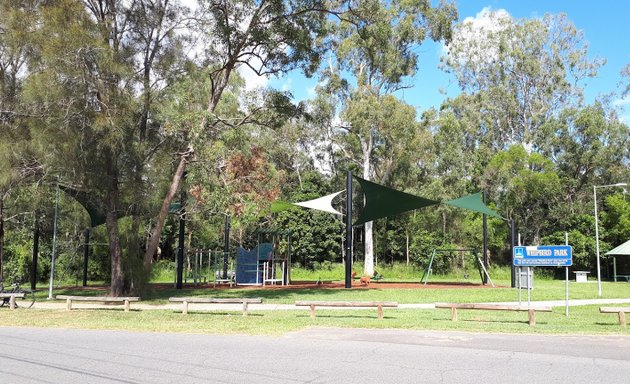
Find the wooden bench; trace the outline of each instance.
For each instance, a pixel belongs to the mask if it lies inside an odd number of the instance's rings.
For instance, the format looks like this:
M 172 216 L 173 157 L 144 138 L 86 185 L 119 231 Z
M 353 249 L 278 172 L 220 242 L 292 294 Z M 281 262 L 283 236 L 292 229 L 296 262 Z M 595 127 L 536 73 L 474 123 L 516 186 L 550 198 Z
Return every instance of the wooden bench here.
M 296 301 L 295 304 L 297 306 L 306 306 L 310 307 L 310 317 L 315 319 L 315 308 L 319 306 L 320 307 L 344 307 L 348 308 L 377 307 L 378 319 L 383 319 L 383 307 L 398 307 L 398 302 L 359 302 L 337 301 Z
M 600 313 L 617 313 L 619 318 L 619 324 L 624 327 L 626 327 L 626 318 L 625 313 L 630 313 L 630 307 L 600 307 L 599 309 Z
M 25 293 L 10 293 L 2 292 L 4 293 L 0 293 L 0 299 L 5 300 L 3 299 L 9 298 L 9 308 L 11 309 L 15 309 L 16 307 L 16 298 L 21 298 L 21 299 L 25 298 Z
M 62 300 L 66 300 L 66 311 L 72 311 L 72 301 L 100 302 L 107 303 L 115 303 L 124 304 L 124 311 L 129 313 L 130 309 L 130 302 L 135 302 L 140 301 L 140 297 L 123 297 L 85 296 L 79 296 L 57 295 L 54 299 Z
M 232 304 L 243 304 L 243 316 L 248 316 L 248 304 L 253 303 L 258 304 L 262 303 L 262 298 L 214 298 L 192 297 L 171 297 L 168 302 L 182 302 L 182 313 L 187 315 L 188 311 L 188 307 L 189 303 L 193 303 Z
M 447 308 L 451 309 L 451 313 L 452 321 L 457 321 L 457 309 L 491 310 L 521 311 L 528 311 L 528 319 L 529 325 L 535 325 L 536 321 L 535 316 L 536 311 L 541 312 L 552 312 L 552 308 L 547 306 L 530 307 L 526 306 L 505 305 L 489 304 L 465 303 L 436 303 L 435 308 Z

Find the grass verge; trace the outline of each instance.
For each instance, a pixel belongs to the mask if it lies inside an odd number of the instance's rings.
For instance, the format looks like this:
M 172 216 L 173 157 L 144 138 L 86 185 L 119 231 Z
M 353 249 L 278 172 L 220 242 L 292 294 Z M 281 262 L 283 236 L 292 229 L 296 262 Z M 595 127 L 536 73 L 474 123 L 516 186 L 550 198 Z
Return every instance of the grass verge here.
M 13 311 L 0 309 L 0 323 L 4 326 L 18 326 L 118 330 L 146 332 L 172 332 L 214 334 L 253 334 L 278 335 L 311 327 L 376 328 L 506 333 L 564 334 L 607 334 L 630 335 L 629 330 L 618 325 L 616 314 L 600 314 L 597 306 L 571 307 L 569 317 L 565 317 L 563 308 L 555 308 L 553 313 L 537 313 L 537 323 L 534 327 L 527 324 L 527 312 L 459 310 L 459 322 L 450 321 L 450 311 L 446 309 L 425 310 L 417 309 L 385 309 L 383 321 L 376 319 L 376 309 L 346 310 L 317 310 L 316 319 L 310 319 L 308 310 L 251 311 L 249 317 L 243 317 L 240 312 L 218 311 L 205 312 L 193 311 L 186 315 L 170 310 L 136 310 L 126 313 L 118 309 L 82 309 L 69 312 L 64 310 L 20 309 Z

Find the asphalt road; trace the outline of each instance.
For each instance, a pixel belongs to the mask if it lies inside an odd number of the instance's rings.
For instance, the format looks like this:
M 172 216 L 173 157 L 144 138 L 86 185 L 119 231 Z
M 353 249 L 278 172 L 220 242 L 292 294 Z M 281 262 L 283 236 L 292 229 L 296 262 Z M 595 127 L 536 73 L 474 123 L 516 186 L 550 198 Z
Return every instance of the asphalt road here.
M 0 327 L 0 383 L 14 384 L 29 383 L 316 383 L 476 383 L 628 383 L 630 379 L 630 337 L 616 336 L 552 336 L 454 333 L 392 330 L 331 329 L 316 328 L 279 337 L 140 333 L 113 331 L 102 331 Z

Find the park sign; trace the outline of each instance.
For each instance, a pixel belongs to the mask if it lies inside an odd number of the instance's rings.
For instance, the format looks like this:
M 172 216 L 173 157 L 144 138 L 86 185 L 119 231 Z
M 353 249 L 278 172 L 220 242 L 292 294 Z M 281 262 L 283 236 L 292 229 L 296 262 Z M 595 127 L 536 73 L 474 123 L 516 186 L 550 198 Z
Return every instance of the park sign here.
M 557 267 L 562 266 L 567 267 L 572 265 L 572 247 L 567 245 L 563 245 L 559 246 L 518 246 L 513 248 L 513 265 L 519 267 L 555 266 Z

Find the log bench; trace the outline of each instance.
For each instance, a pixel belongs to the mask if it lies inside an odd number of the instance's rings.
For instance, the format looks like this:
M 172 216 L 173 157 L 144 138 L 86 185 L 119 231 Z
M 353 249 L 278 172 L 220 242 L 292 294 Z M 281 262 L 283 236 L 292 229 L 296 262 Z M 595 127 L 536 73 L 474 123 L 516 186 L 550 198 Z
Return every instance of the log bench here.
M 0 300 L 1 298 L 4 302 L 4 299 L 9 298 L 9 308 L 11 309 L 15 309 L 16 307 L 16 298 L 20 298 L 23 299 L 25 298 L 25 294 L 24 292 L 18 293 L 12 293 L 2 292 L 4 293 L 0 293 Z
M 315 307 L 330 307 L 353 308 L 363 308 L 376 307 L 377 309 L 378 319 L 383 319 L 383 307 L 398 307 L 398 302 L 360 302 L 338 301 L 296 301 L 295 304 L 297 306 L 306 306 L 310 307 L 310 317 L 315 319 Z
M 182 302 L 182 313 L 187 315 L 188 311 L 188 305 L 191 303 L 195 303 L 228 304 L 243 304 L 243 316 L 248 316 L 248 304 L 253 303 L 258 304 L 262 303 L 262 298 L 215 298 L 193 297 L 170 297 L 169 302 Z
M 140 297 L 122 297 L 90 296 L 79 296 L 57 295 L 54 299 L 62 300 L 66 300 L 66 310 L 71 312 L 72 308 L 72 302 L 75 301 L 97 302 L 119 304 L 124 304 L 124 311 L 129 313 L 130 309 L 130 302 L 135 302 L 140 301 Z
M 451 309 L 451 315 L 452 321 L 458 321 L 457 310 L 460 309 L 489 310 L 521 311 L 528 311 L 528 321 L 530 326 L 536 324 L 535 313 L 538 312 L 552 312 L 552 308 L 549 306 L 539 306 L 535 307 L 527 306 L 507 305 L 488 304 L 466 303 L 436 303 L 435 308 L 446 308 Z
M 624 327 L 626 327 L 626 318 L 625 313 L 629 313 L 630 311 L 630 307 L 600 307 L 599 309 L 600 313 L 617 313 L 618 315 L 619 320 L 619 324 Z

